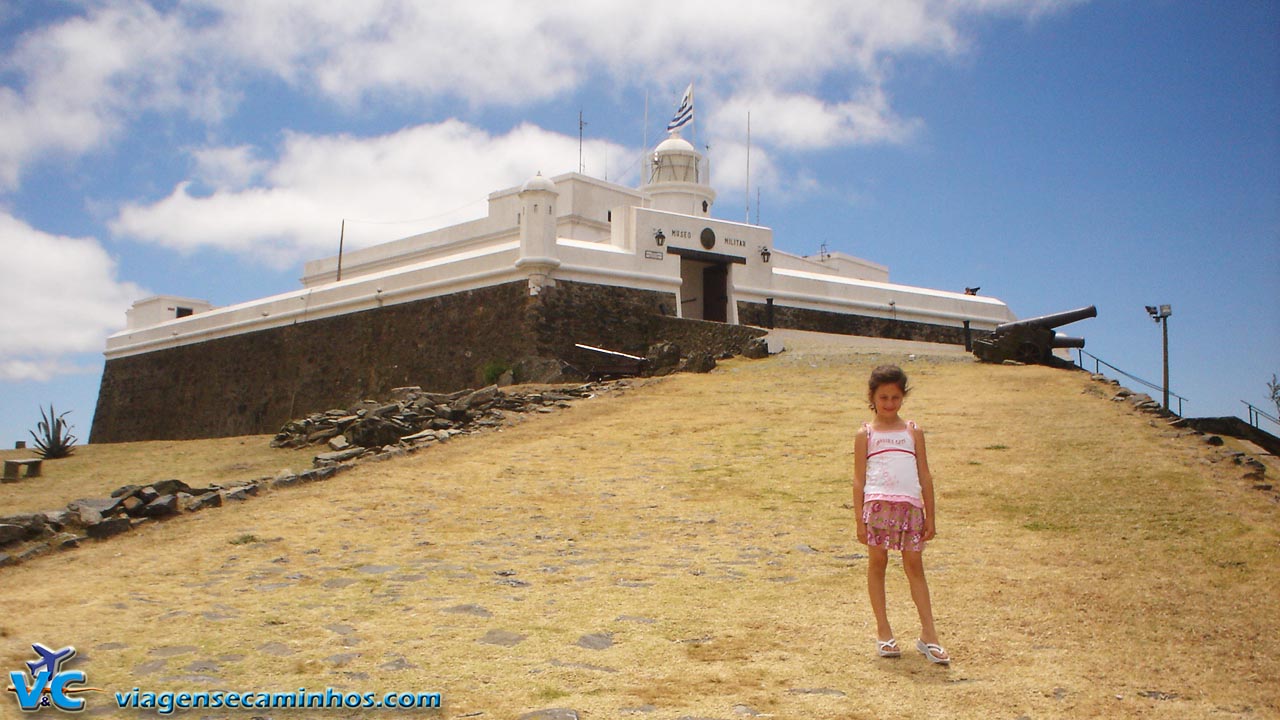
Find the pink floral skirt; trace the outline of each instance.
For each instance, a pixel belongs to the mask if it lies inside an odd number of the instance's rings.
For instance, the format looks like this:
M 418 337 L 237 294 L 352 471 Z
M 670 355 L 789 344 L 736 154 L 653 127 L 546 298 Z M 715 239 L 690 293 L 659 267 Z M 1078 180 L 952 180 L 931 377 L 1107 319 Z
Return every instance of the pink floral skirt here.
M 923 551 L 925 544 L 924 539 L 925 519 L 923 509 L 906 502 L 896 502 L 880 500 L 872 500 L 863 504 L 863 519 L 867 528 L 867 544 L 893 550 L 918 552 Z

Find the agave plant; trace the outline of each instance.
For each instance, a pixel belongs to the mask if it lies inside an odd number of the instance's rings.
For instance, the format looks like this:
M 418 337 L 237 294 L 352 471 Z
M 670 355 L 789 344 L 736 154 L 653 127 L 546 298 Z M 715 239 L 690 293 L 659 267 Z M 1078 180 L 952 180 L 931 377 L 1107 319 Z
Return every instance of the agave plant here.
M 64 419 L 70 411 L 57 415 L 52 403 L 48 414 L 41 408 L 42 421 L 38 423 L 39 436 L 35 431 L 29 431 L 33 438 L 37 448 L 36 452 L 44 459 L 55 459 L 62 458 L 72 455 L 77 438 L 70 433 L 70 426 Z

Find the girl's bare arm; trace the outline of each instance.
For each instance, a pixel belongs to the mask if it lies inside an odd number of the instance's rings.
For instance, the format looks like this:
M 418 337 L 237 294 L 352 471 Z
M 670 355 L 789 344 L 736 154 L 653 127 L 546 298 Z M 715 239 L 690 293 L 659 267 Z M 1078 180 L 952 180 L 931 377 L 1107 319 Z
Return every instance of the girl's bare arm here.
M 932 539 L 936 533 L 935 514 L 935 497 L 933 480 L 928 463 L 925 439 L 923 430 L 917 425 L 912 429 L 915 441 L 917 469 L 921 487 L 922 497 L 925 507 L 925 514 L 926 528 L 924 540 L 927 541 Z

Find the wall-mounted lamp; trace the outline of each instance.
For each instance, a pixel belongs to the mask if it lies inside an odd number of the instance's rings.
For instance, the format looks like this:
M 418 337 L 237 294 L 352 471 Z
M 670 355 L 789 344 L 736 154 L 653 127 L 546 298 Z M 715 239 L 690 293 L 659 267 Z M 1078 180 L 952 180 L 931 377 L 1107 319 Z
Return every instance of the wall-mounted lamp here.
M 655 243 L 659 246 L 663 246 L 666 238 L 664 233 L 660 229 L 655 231 L 654 236 Z
M 771 253 L 770 249 L 766 246 L 761 246 L 759 252 L 763 263 L 770 263 Z

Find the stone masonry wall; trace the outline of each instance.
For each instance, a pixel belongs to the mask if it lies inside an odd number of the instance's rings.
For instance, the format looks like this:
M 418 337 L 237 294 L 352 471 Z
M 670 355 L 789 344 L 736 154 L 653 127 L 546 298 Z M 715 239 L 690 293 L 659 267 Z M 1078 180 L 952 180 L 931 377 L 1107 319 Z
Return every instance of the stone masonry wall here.
M 656 321 L 655 336 L 660 340 L 674 343 L 687 351 L 707 353 L 713 357 L 743 354 L 749 341 L 767 334 L 766 330 L 756 327 L 749 327 L 745 325 L 732 325 L 710 321 L 683 319 L 672 317 L 658 317 Z
M 650 346 L 659 342 L 673 342 L 685 353 L 704 353 L 714 357 L 741 354 L 749 340 L 766 334 L 763 330 L 708 321 L 682 319 L 669 315 L 677 302 L 674 294 L 581 283 L 559 282 L 555 288 L 545 288 L 536 309 L 535 327 L 540 355 L 566 361 L 576 368 L 586 367 L 599 357 L 575 347 L 578 343 L 644 357 Z
M 346 406 L 364 397 L 385 396 L 394 387 L 413 385 L 435 388 L 479 387 L 485 363 L 534 354 L 534 340 L 527 327 L 528 299 L 525 283 L 512 283 L 429 299 L 109 360 L 104 370 L 90 441 L 96 443 L 151 439 L 186 439 L 276 432 L 284 422 L 305 413 Z
M 104 369 L 90 441 L 98 443 L 161 439 L 182 439 L 273 433 L 293 418 L 388 394 L 393 387 L 416 386 L 443 393 L 484 384 L 486 366 L 512 367 L 516 382 L 570 380 L 585 358 L 573 345 L 580 343 L 641 356 L 655 343 L 668 340 L 687 353 L 705 353 L 715 357 L 742 352 L 749 340 L 764 334 L 760 329 L 671 317 L 677 298 L 671 293 L 561 281 L 531 298 L 523 281 L 109 360 Z M 959 329 L 779 308 L 775 317 L 777 326 L 945 342 L 964 342 Z M 764 325 L 764 305 L 738 304 L 744 324 Z
M 659 314 L 674 306 L 673 294 L 563 281 L 532 298 L 522 281 L 110 360 L 104 370 L 90 441 L 96 443 L 159 439 L 183 439 L 273 433 L 293 417 L 347 406 L 364 398 L 386 396 L 392 388 L 415 385 L 442 392 L 483 385 L 485 369 L 491 363 L 515 369 L 515 381 L 560 381 L 561 360 L 572 360 L 575 342 L 641 353 L 657 338 Z
M 910 321 L 831 312 L 776 305 L 774 309 L 774 327 L 839 334 L 964 345 L 965 341 L 964 327 L 953 327 Z M 767 321 L 767 304 L 739 302 L 738 307 L 740 323 L 765 327 Z M 975 330 L 971 332 L 974 339 L 989 336 L 988 332 Z
M 656 320 L 675 306 L 675 294 L 603 285 L 558 281 L 556 287 L 544 288 L 534 308 L 531 323 L 534 328 L 538 354 L 547 357 L 565 357 L 575 354 L 574 344 L 579 343 L 640 355 L 656 340 Z

